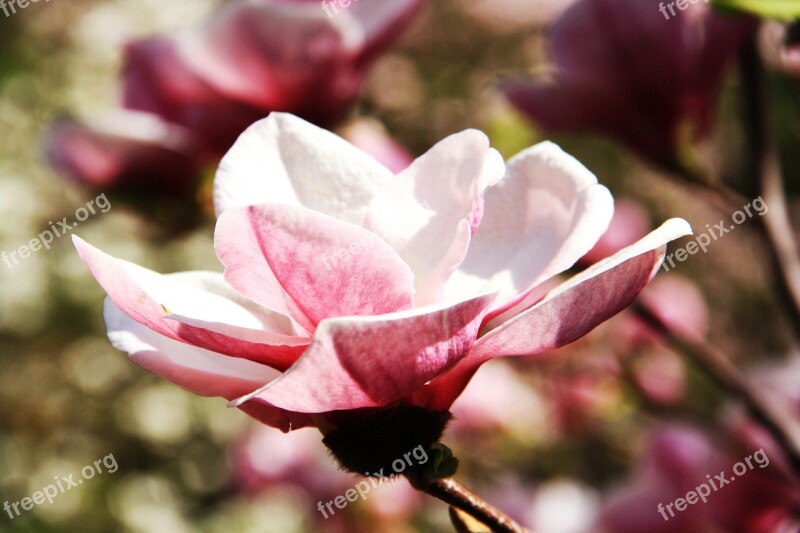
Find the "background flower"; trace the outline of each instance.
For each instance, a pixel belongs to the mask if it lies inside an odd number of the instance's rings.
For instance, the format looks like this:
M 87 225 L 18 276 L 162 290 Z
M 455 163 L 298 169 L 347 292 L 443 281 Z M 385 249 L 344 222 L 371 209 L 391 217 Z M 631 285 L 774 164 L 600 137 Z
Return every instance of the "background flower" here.
M 684 142 L 691 142 L 707 134 L 711 128 L 716 96 L 722 77 L 741 44 L 753 27 L 752 20 L 716 15 L 705 4 L 693 5 L 666 21 L 655 0 L 582 0 L 570 8 L 553 26 L 550 42 L 556 70 L 553 81 L 527 82 L 510 82 L 505 89 L 506 95 L 515 106 L 537 123 L 551 130 L 589 132 L 607 135 L 621 142 L 645 160 L 668 169 L 680 166 Z
M 46 137 L 46 152 L 51 162 L 76 180 L 94 187 L 147 190 L 152 193 L 189 191 L 197 183 L 205 166 L 215 163 L 249 125 L 274 110 L 289 111 L 321 125 L 336 125 L 359 98 L 367 70 L 413 20 L 422 0 L 389 0 L 356 4 L 334 17 L 327 17 L 316 2 L 289 0 L 238 0 L 219 8 L 201 25 L 167 36 L 148 37 L 131 41 L 124 48 L 121 81 L 122 107 L 133 112 L 105 121 L 116 125 L 111 129 L 66 119 Z M 135 124 L 148 122 L 151 133 L 145 140 L 137 137 Z M 176 162 L 182 166 L 177 172 L 168 167 Z

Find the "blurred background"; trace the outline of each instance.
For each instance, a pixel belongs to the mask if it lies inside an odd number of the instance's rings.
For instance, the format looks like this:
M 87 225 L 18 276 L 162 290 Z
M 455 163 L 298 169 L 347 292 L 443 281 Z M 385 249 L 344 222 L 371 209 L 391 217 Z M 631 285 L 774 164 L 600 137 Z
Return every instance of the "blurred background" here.
M 102 293 L 65 237 L 61 238 L 12 267 L 0 262 L 0 494 L 12 503 L 112 453 L 119 466 L 17 517 L 0 516 L 0 531 L 327 532 L 451 532 L 446 506 L 410 489 L 404 481 L 384 487 L 325 520 L 315 508 L 352 487 L 356 480 L 335 467 L 314 429 L 285 434 L 260 426 L 221 400 L 196 397 L 138 368 L 108 344 L 101 316 Z M 701 373 L 625 311 L 573 345 L 532 361 L 495 361 L 484 367 L 454 408 L 456 419 L 444 437 L 461 461 L 459 479 L 523 523 L 542 532 L 627 531 L 745 531 L 787 531 L 798 515 L 798 491 L 770 478 L 771 469 L 750 472 L 747 485 L 715 496 L 692 525 L 665 524 L 655 510 L 767 443 L 765 435 Z M 33 4 L 0 21 L 0 250 L 15 250 L 103 193 L 112 207 L 83 221 L 72 231 L 111 254 L 162 272 L 221 268 L 213 252 L 213 218 L 207 190 L 216 162 L 214 150 L 203 149 L 192 185 L 165 194 L 115 181 L 107 173 L 92 182 L 81 164 L 89 164 L 107 140 L 54 137 L 55 125 L 92 123 L 112 114 L 136 78 L 150 72 L 124 59 L 126 43 L 156 35 L 172 35 L 201 24 L 224 2 L 220 0 L 55 0 Z M 370 63 L 356 101 L 324 124 L 399 168 L 447 135 L 468 128 L 483 129 L 506 158 L 543 139 L 552 139 L 592 170 L 617 200 L 617 216 L 604 245 L 585 265 L 629 243 L 670 217 L 684 217 L 698 230 L 731 216 L 709 206 L 698 194 L 604 136 L 547 131 L 515 110 L 500 91 L 505 80 L 553 72 L 548 33 L 552 21 L 570 2 L 441 0 L 426 2 Z M 759 235 L 750 222 L 657 279 L 644 296 L 677 327 L 703 336 L 727 354 L 796 419 L 800 411 L 800 360 L 776 297 Z M 695 145 L 699 154 L 727 183 L 746 190 L 741 154 L 745 140 L 739 109 L 742 87 L 729 69 L 717 100 L 713 132 Z M 800 193 L 800 87 L 797 79 L 769 70 L 770 111 L 795 214 Z M 323 14 L 317 2 L 304 3 Z M 60 151 L 77 153 L 72 161 Z

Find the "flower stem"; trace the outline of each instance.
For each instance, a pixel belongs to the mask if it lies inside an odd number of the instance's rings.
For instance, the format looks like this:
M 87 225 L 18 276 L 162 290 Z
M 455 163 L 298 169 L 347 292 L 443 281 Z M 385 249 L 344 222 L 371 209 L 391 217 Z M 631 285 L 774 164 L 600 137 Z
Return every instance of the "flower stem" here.
M 509 517 L 485 501 L 452 478 L 443 478 L 435 481 L 422 490 L 428 494 L 459 510 L 463 511 L 490 528 L 492 532 L 513 533 L 530 533 Z
M 674 332 L 645 304 L 639 300 L 631 307 L 638 317 L 661 335 L 667 341 L 693 361 L 711 380 L 728 393 L 741 401 L 753 419 L 765 428 L 785 454 L 797 480 L 800 480 L 800 452 L 789 428 L 790 421 L 782 418 L 780 414 L 770 407 L 724 354 L 699 338 L 692 338 Z

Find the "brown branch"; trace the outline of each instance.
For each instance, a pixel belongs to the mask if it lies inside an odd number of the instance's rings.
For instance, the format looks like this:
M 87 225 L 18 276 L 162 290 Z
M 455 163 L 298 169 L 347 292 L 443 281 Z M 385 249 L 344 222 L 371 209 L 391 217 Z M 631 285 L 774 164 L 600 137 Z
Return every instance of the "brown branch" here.
M 456 481 L 452 478 L 444 478 L 436 481 L 427 487 L 423 491 L 447 504 L 464 512 L 491 528 L 491 532 L 512 533 L 530 533 L 509 517 Z
M 637 316 L 661 335 L 667 341 L 693 361 L 711 380 L 729 394 L 741 401 L 753 419 L 765 428 L 784 452 L 791 468 L 798 480 L 800 480 L 800 451 L 788 427 L 789 423 L 767 404 L 761 396 L 739 372 L 723 353 L 698 338 L 691 338 L 674 332 L 644 303 L 638 301 L 631 307 Z
M 770 137 L 764 70 L 755 41 L 752 37 L 742 51 L 740 59 L 740 74 L 742 82 L 744 128 L 750 155 L 747 164 L 747 172 L 758 193 L 769 208 L 763 217 L 761 228 L 769 246 L 785 306 L 787 307 L 796 338 L 800 340 L 800 253 L 793 231 L 785 194 L 778 155 Z

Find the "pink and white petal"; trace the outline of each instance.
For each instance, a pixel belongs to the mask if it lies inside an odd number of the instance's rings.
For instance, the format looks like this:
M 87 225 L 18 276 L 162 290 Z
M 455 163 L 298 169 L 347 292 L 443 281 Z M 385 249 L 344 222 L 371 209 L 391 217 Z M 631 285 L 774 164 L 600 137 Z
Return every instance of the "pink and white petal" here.
M 477 342 L 471 357 L 486 359 L 499 356 L 516 355 L 532 355 L 557 348 L 576 340 L 598 325 L 629 305 L 638 294 L 653 278 L 661 265 L 668 242 L 692 233 L 690 226 L 683 219 L 671 219 L 636 243 L 574 276 L 551 291 L 542 301 L 498 327 L 490 331 Z
M 307 427 L 316 427 L 316 423 L 312 416 L 305 413 L 299 413 L 288 411 L 260 402 L 249 402 L 238 407 L 241 410 L 261 423 L 280 430 L 285 433 Z
M 177 322 L 179 335 L 183 341 L 198 346 L 212 346 L 218 337 L 237 339 L 258 347 L 251 359 L 260 362 L 259 355 L 264 346 L 280 346 L 281 359 L 270 361 L 272 367 L 282 371 L 292 365 L 310 343 L 310 337 L 296 335 L 290 318 L 257 305 L 236 292 L 225 280 L 221 273 L 207 272 L 185 272 L 163 276 L 166 281 L 178 280 L 193 288 L 200 288 L 203 292 L 192 291 L 174 297 L 179 305 L 174 308 L 162 303 L 166 310 L 165 319 Z M 246 346 L 241 353 L 247 354 L 253 352 L 252 348 Z M 198 306 L 198 297 L 209 302 Z
M 416 397 L 436 410 L 447 408 L 461 393 L 478 366 L 491 358 L 509 356 L 531 356 L 566 345 L 578 339 L 612 316 L 627 307 L 655 275 L 663 260 L 667 243 L 692 232 L 687 222 L 681 219 L 671 219 L 636 243 L 624 249 L 568 280 L 549 293 L 542 301 L 483 336 L 475 344 L 469 355 L 450 372 L 430 384 L 427 391 L 420 391 Z
M 236 400 L 232 405 L 237 406 L 249 401 L 263 402 L 291 411 L 311 413 L 384 406 L 406 397 L 430 380 L 448 370 L 466 354 L 474 342 L 483 317 L 490 307 L 495 295 L 480 296 L 451 306 L 435 306 L 382 316 L 334 318 L 321 323 L 308 350 L 298 362 L 281 377 L 260 390 Z
M 106 298 L 104 305 L 104 316 L 108 336 L 115 348 L 128 353 L 131 359 L 140 366 L 179 386 L 202 396 L 216 396 L 232 399 L 257 389 L 280 376 L 280 372 L 263 365 L 243 359 L 238 359 L 186 344 L 160 334 L 130 318 L 110 298 Z
M 593 246 L 606 230 L 613 214 L 613 199 L 608 190 L 597 182 L 597 178 L 579 162 L 552 143 L 544 142 L 523 151 L 508 162 L 506 177 L 497 185 L 488 189 L 485 196 L 485 213 L 480 228 L 473 237 L 467 256 L 459 269 L 453 275 L 445 288 L 447 300 L 490 289 L 499 291 L 498 312 L 520 300 L 535 286 L 570 267 Z
M 225 266 L 225 277 L 238 291 L 260 304 L 288 314 L 306 331 L 312 332 L 321 320 L 334 316 L 377 315 L 413 308 L 413 275 L 410 269 L 383 240 L 363 228 L 302 207 L 270 204 L 227 210 L 218 220 L 215 244 L 219 258 Z
M 289 114 L 273 112 L 266 118 L 254 124 L 244 132 L 221 161 L 214 184 L 214 201 L 217 215 L 231 208 L 270 203 L 304 206 L 346 221 L 361 224 L 373 197 L 394 178 L 393 174 L 373 158 L 334 134 Z
M 490 147 L 488 137 L 476 130 L 468 130 L 443 139 L 394 179 L 371 203 L 365 225 L 388 242 L 411 267 L 414 272 L 418 306 L 442 301 L 444 284 L 466 255 L 469 244 L 469 234 L 479 225 L 483 209 L 483 193 L 486 188 L 500 180 L 505 172 L 505 165 L 499 153 Z M 465 220 L 469 231 L 465 234 L 462 225 Z
M 225 326 L 248 328 L 266 335 L 293 335 L 292 322 L 289 317 L 261 306 L 246 298 L 232 287 L 221 272 L 190 271 L 159 275 L 168 283 L 173 284 L 177 291 L 189 291 L 188 294 L 169 296 L 170 300 L 178 299 L 177 304 L 172 307 L 165 305 L 170 311 L 188 318 L 211 323 L 219 323 Z M 192 299 L 197 297 L 209 299 L 205 305 L 197 305 Z
M 202 396 L 223 398 L 230 400 L 252 391 L 277 378 L 281 374 L 263 365 L 242 359 L 238 359 L 182 343 L 159 334 L 133 320 L 120 310 L 110 299 L 106 298 L 104 305 L 104 317 L 109 338 L 114 347 L 129 354 L 130 359 L 141 367 L 189 391 Z M 243 411 L 261 422 L 285 431 L 314 424 L 307 415 L 288 412 L 268 405 L 254 404 L 240 407 Z
M 184 275 L 182 280 L 178 277 L 164 276 L 129 262 L 117 259 L 93 247 L 74 235 L 73 242 L 95 278 L 116 305 L 130 318 L 148 328 L 171 339 L 184 342 L 227 355 L 247 359 L 282 370 L 291 366 L 304 349 L 310 339 L 292 335 L 280 330 L 269 331 L 270 321 L 231 300 L 212 292 L 187 284 L 186 280 L 202 278 L 206 284 L 213 274 Z M 198 320 L 198 326 L 165 319 L 165 315 L 174 313 L 178 316 L 192 317 Z

